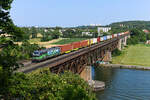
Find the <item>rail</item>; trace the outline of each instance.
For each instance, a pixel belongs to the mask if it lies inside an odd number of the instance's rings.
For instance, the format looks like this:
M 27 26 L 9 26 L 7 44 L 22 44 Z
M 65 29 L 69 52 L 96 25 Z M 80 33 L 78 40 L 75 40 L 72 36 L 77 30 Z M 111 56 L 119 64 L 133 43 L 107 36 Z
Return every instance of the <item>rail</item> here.
M 84 48 L 80 49 L 77 51 L 76 51 L 66 54 L 60 56 L 47 60 L 40 63 L 34 64 L 36 63 L 33 63 L 30 65 L 26 67 L 21 68 L 17 71 L 21 72 L 28 73 L 33 71 L 34 70 L 41 68 L 49 67 L 50 68 L 54 67 L 58 65 L 60 65 L 70 60 L 80 56 L 89 52 L 90 51 L 97 49 L 97 48 L 105 46 L 112 42 L 116 41 L 128 35 L 129 34 L 125 34 L 125 35 L 120 36 L 107 41 L 101 42 L 97 44 L 93 45 L 92 45 L 89 47 Z

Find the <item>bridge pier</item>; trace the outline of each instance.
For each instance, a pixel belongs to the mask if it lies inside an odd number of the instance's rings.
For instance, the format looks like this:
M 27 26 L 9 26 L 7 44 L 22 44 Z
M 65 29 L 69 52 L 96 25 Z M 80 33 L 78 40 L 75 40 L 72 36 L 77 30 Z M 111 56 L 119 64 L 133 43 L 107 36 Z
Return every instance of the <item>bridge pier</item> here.
M 122 39 L 119 39 L 117 47 L 119 50 L 122 50 L 121 43 L 122 45 Z
M 124 46 L 126 46 L 127 45 L 127 41 L 128 37 L 126 36 L 125 35 L 124 42 Z
M 92 80 L 92 70 L 91 66 L 86 66 L 82 72 L 80 73 L 80 77 L 86 81 Z
M 105 50 L 105 54 L 103 60 L 105 62 L 110 62 L 112 60 L 112 56 L 111 51 L 107 50 L 106 52 Z
M 126 36 L 123 38 L 119 39 L 117 47 L 119 50 L 122 50 L 122 48 L 125 48 L 123 47 L 127 45 L 127 39 L 131 37 L 130 36 L 129 34 L 128 36 Z

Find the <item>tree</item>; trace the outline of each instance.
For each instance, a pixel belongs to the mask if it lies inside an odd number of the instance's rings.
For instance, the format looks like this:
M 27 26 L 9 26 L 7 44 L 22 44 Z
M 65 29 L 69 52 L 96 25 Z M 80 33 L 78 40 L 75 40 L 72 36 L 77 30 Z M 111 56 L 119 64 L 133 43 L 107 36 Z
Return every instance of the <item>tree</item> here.
M 54 39 L 58 39 L 61 35 L 61 34 L 58 29 L 56 29 L 52 32 L 51 37 Z
M 150 40 L 150 33 L 148 34 L 147 35 L 147 40 Z
M 32 38 L 37 38 L 37 31 L 35 27 L 32 27 L 31 30 Z
M 30 38 L 31 32 L 28 27 L 23 27 L 20 29 L 24 32 L 23 39 L 25 40 L 29 40 Z
M 0 31 L 1 29 L 0 35 L 2 34 L 5 36 L 1 37 L 0 36 L 0 40 L 2 44 L 7 44 L 7 46 L 2 49 L 4 50 L 0 51 L 0 67 L 1 71 L 0 73 L 3 75 L 0 75 L 0 96 L 2 96 L 2 94 L 5 98 L 9 95 L 8 94 L 10 83 L 9 85 L 12 74 L 13 76 L 13 71 L 17 69 L 19 66 L 19 64 L 17 62 L 16 51 L 18 50 L 14 49 L 17 46 L 12 42 L 15 40 L 21 39 L 22 37 L 23 32 L 19 28 L 15 26 L 10 18 L 9 12 L 11 7 L 11 4 L 13 0 L 1 0 L 0 3 Z M 9 35 L 10 37 L 6 36 Z M 4 99 L 6 100 L 8 99 Z M 9 52 L 10 51 L 12 52 Z
M 146 42 L 146 35 L 142 30 L 138 29 L 133 29 L 129 32 L 131 32 L 131 39 L 130 37 L 127 41 L 128 44 L 136 44 L 140 42 Z
M 10 18 L 9 11 L 11 7 L 11 4 L 13 0 L 1 0 L 0 3 L 0 30 L 1 30 L 0 34 L 9 34 L 15 39 L 18 37 L 22 37 L 22 33 L 23 34 L 20 29 L 21 28 L 19 28 L 15 26 Z
M 13 79 L 10 83 L 11 86 L 9 90 L 9 94 L 8 99 L 12 99 L 27 100 L 94 100 L 96 99 L 89 86 L 83 79 L 81 79 L 79 75 L 76 75 L 69 72 L 65 72 L 65 73 L 59 75 L 50 73 L 50 71 L 46 69 L 40 71 L 38 71 L 28 74 L 25 75 L 25 74 L 18 73 L 14 76 L 11 78 Z
M 66 38 L 70 38 L 74 37 L 75 33 L 76 32 L 72 29 L 67 29 L 67 30 L 63 32 L 63 37 Z

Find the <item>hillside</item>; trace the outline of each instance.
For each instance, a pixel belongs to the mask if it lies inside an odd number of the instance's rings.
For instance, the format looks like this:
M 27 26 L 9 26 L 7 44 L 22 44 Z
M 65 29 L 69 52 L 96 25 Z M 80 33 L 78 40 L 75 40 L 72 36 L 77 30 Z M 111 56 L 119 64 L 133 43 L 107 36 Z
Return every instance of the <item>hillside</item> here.
M 142 29 L 146 29 L 150 30 L 150 21 L 122 21 L 124 22 L 119 22 L 113 23 L 108 26 L 111 26 L 112 28 L 112 32 L 119 32 L 129 30 L 135 28 Z

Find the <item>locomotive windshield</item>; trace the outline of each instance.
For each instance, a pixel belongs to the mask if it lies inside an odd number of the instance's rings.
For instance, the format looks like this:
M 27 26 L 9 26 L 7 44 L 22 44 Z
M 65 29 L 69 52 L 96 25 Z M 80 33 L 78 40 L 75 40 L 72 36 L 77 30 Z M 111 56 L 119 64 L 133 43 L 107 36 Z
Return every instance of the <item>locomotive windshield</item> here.
M 40 53 L 37 51 L 35 51 L 34 54 L 37 55 Z
M 40 56 L 40 52 L 38 51 L 34 51 L 32 56 L 34 57 L 39 56 Z

